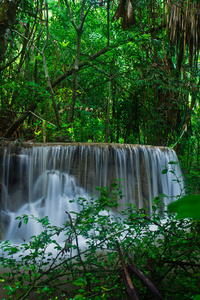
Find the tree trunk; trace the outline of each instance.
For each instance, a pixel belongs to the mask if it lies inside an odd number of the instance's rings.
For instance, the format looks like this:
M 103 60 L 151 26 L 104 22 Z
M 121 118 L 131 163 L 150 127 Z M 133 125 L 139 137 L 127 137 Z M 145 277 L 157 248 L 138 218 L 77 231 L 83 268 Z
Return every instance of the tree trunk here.
M 22 0 L 14 1 L 4 0 L 0 11 L 0 64 L 2 64 L 4 62 L 5 58 L 5 54 L 7 49 L 8 43 L 8 41 L 11 35 L 11 31 L 16 21 L 16 14 L 18 6 L 21 1 Z
M 105 138 L 105 142 L 108 143 L 109 139 L 109 133 L 110 117 L 110 109 L 111 93 L 111 78 L 109 82 L 108 94 L 107 109 L 106 125 L 106 131 Z
M 48 71 L 47 67 L 46 60 L 44 52 L 41 53 L 42 56 L 44 68 L 46 80 L 47 82 L 47 87 L 50 92 L 53 106 L 55 113 L 58 126 L 59 130 L 61 127 L 61 123 L 59 114 L 56 102 L 54 93 L 51 82 Z
M 80 55 L 81 43 L 82 29 L 81 31 L 77 31 L 77 39 L 76 52 L 74 64 L 73 71 L 73 87 L 72 98 L 69 113 L 67 121 L 67 124 L 69 124 L 73 123 L 74 114 L 74 110 L 77 98 L 77 80 L 79 68 L 79 61 Z
M 35 103 L 31 103 L 31 105 L 29 105 L 28 110 L 23 113 L 22 114 L 22 115 L 15 120 L 12 125 L 8 128 L 6 132 L 3 136 L 4 138 L 8 138 L 12 137 L 13 134 L 17 129 L 24 121 L 28 116 L 30 113 L 30 111 L 34 110 L 36 108 L 37 104 Z
M 86 0 L 82 0 L 81 8 L 80 13 L 80 20 L 78 26 L 76 23 L 74 18 L 73 17 L 72 13 L 68 0 L 65 0 L 66 5 L 68 10 L 71 22 L 73 26 L 76 31 L 77 38 L 76 49 L 76 53 L 74 61 L 73 71 L 73 88 L 72 97 L 69 114 L 67 119 L 67 123 L 69 124 L 73 123 L 74 113 L 74 108 L 76 103 L 77 97 L 77 79 L 79 67 L 79 63 L 81 46 L 81 41 L 83 29 L 84 22 L 87 14 L 89 10 L 85 13 L 84 10 L 85 10 L 85 6 Z

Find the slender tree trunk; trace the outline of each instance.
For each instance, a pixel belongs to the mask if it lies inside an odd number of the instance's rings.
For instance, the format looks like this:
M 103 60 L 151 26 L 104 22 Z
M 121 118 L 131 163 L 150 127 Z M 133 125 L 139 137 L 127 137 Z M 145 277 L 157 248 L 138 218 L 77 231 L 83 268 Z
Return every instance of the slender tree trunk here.
M 48 5 L 46 0 L 46 26 L 47 36 L 45 44 L 41 52 L 40 53 L 42 57 L 43 61 L 44 70 L 45 72 L 45 76 L 47 84 L 47 87 L 50 92 L 53 106 L 57 122 L 58 128 L 61 129 L 61 124 L 59 112 L 57 106 L 54 92 L 52 86 L 50 77 L 48 71 L 45 54 L 45 50 L 47 46 L 49 37 L 49 31 L 48 14 Z
M 67 122 L 67 124 L 69 124 L 73 123 L 74 114 L 74 110 L 77 98 L 77 84 L 78 84 L 77 80 L 79 68 L 79 61 L 80 55 L 81 45 L 82 29 L 81 31 L 77 31 L 77 38 L 76 53 L 74 62 L 73 73 L 73 87 L 72 98 L 69 112 Z
M 107 46 L 109 46 L 110 42 L 110 25 L 109 27 L 110 21 L 110 0 L 107 0 Z
M 108 94 L 107 109 L 106 125 L 106 131 L 105 138 L 105 142 L 108 143 L 109 139 L 109 133 L 110 117 L 110 110 L 111 94 L 111 78 L 109 82 Z
M 2 4 L 2 6 L 0 10 L 0 64 L 2 64 L 3 63 L 5 59 L 5 55 L 7 48 L 8 45 L 8 41 L 11 35 L 11 30 L 13 29 L 15 22 L 16 18 L 16 14 L 18 7 L 19 3 L 20 5 L 21 0 L 15 1 L 4 0 Z
M 50 79 L 47 67 L 46 60 L 44 52 L 41 53 L 42 56 L 44 68 L 45 74 L 47 85 L 48 90 L 50 91 L 52 102 L 55 114 L 59 130 L 61 128 L 61 124 L 60 117 L 57 106 L 55 97 L 51 82 L 51 79 Z
M 76 53 L 74 61 L 73 71 L 73 88 L 72 97 L 69 114 L 68 113 L 67 123 L 69 124 L 73 123 L 74 113 L 74 108 L 76 103 L 77 97 L 77 80 L 79 68 L 79 63 L 81 47 L 81 41 L 83 29 L 84 22 L 86 17 L 89 10 L 85 13 L 84 11 L 85 9 L 86 0 L 82 0 L 81 8 L 80 13 L 80 20 L 78 25 L 77 25 L 73 16 L 72 13 L 68 0 L 65 0 L 66 5 L 68 10 L 71 22 L 73 26 L 76 31 L 77 39 L 76 49 Z

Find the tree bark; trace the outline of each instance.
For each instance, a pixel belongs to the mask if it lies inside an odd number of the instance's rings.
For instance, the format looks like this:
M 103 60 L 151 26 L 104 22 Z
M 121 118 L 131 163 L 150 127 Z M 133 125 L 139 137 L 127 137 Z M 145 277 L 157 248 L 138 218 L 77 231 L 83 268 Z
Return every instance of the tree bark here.
M 106 130 L 105 141 L 107 144 L 109 140 L 109 134 L 110 118 L 110 109 L 111 93 L 111 78 L 109 81 L 108 95 L 107 108 L 106 126 Z
M 57 106 L 54 92 L 52 86 L 48 71 L 47 67 L 46 60 L 44 52 L 41 53 L 41 54 L 43 61 L 43 63 L 45 74 L 47 84 L 47 88 L 50 92 L 53 106 L 57 122 L 59 130 L 61 128 L 61 124 L 60 117 Z
M 52 87 L 51 80 L 49 76 L 49 74 L 47 66 L 45 54 L 45 50 L 47 46 L 49 37 L 49 32 L 48 15 L 48 5 L 46 1 L 46 30 L 47 36 L 45 44 L 42 50 L 42 52 L 40 52 L 41 56 L 42 56 L 44 69 L 45 73 L 45 76 L 47 84 L 47 88 L 50 92 L 53 106 L 57 122 L 58 127 L 60 130 L 62 126 L 61 125 L 60 117 L 56 102 L 55 95 Z
M 21 0 L 15 1 L 4 0 L 0 11 L 0 64 L 2 64 L 5 60 L 5 55 L 7 48 L 9 39 L 11 35 L 11 31 L 13 28 L 16 21 L 16 16 L 18 5 L 20 4 Z
M 80 48 L 81 50 L 81 32 L 77 32 L 77 38 L 76 53 L 73 70 L 73 85 L 72 98 L 69 113 L 67 121 L 68 125 L 69 124 L 73 123 L 74 113 L 74 109 L 77 98 L 77 80 L 79 68 Z
M 27 109 L 27 111 L 23 112 L 21 116 L 17 118 L 7 130 L 5 134 L 3 136 L 4 138 L 8 138 L 12 137 L 13 134 L 17 129 L 24 121 L 26 119 L 30 113 L 30 111 L 34 110 L 37 106 L 37 104 L 35 103 L 31 103 Z
M 74 61 L 74 65 L 72 70 L 73 74 L 73 85 L 72 98 L 69 112 L 67 120 L 68 125 L 69 124 L 73 123 L 74 113 L 74 109 L 77 98 L 77 81 L 79 66 L 80 52 L 81 48 L 81 44 L 82 32 L 85 19 L 88 12 L 84 13 L 86 0 L 82 0 L 80 16 L 80 20 L 78 25 L 76 24 L 74 19 L 69 5 L 68 0 L 65 0 L 66 5 L 68 10 L 71 22 L 73 26 L 76 31 L 77 39 L 76 48 L 76 52 Z

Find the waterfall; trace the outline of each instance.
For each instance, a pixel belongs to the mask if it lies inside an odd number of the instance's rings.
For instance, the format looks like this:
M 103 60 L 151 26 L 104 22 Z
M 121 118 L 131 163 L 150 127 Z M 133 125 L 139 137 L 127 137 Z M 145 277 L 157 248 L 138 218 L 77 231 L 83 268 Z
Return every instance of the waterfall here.
M 126 209 L 125 203 L 135 204 L 136 208 L 141 208 L 145 207 L 151 211 L 154 197 L 164 194 L 168 197 L 163 197 L 164 204 L 168 204 L 175 197 L 183 192 L 183 182 L 177 182 L 176 178 L 181 179 L 181 172 L 179 164 L 167 164 L 171 161 L 178 162 L 176 154 L 173 150 L 166 147 L 158 147 L 134 145 L 106 144 L 97 144 L 37 145 L 32 146 L 24 143 L 23 147 L 14 151 L 9 147 L 5 147 L 1 149 L 1 209 L 2 223 L 4 223 L 5 231 L 4 238 L 12 240 L 26 238 L 39 233 L 41 229 L 39 225 L 34 225 L 30 222 L 18 230 L 15 217 L 24 214 L 31 214 L 40 218 L 48 216 L 51 224 L 59 226 L 62 226 L 66 219 L 65 211 L 79 211 L 76 201 L 79 197 L 89 198 L 91 194 L 98 194 L 94 187 L 106 187 L 109 189 L 114 180 L 120 180 L 124 197 L 120 204 L 121 209 Z M 169 167 L 169 172 L 162 174 L 162 170 Z M 74 203 L 69 202 L 72 199 L 76 199 Z

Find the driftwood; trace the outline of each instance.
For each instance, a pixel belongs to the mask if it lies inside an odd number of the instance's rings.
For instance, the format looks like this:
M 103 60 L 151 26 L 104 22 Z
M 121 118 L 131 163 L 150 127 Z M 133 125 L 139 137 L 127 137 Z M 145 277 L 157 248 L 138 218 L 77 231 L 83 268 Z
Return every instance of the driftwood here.
M 138 300 L 140 299 L 138 295 L 137 290 L 132 281 L 126 267 L 121 251 L 118 241 L 116 241 L 118 251 L 119 255 L 122 265 L 123 270 L 121 274 L 123 278 L 125 284 L 126 290 L 126 291 L 128 295 L 131 300 Z
M 127 256 L 129 259 L 130 264 L 129 262 L 127 269 L 131 271 L 130 272 L 137 276 L 140 281 L 151 291 L 158 300 L 162 300 L 164 299 L 163 297 L 157 288 L 147 276 L 137 268 L 128 255 Z
M 126 289 L 126 291 L 128 295 L 131 300 L 136 300 L 140 299 L 136 288 L 131 279 L 130 274 L 134 274 L 151 292 L 155 297 L 155 298 L 159 300 L 163 300 L 164 299 L 159 290 L 145 274 L 137 268 L 128 255 L 127 253 L 127 256 L 129 260 L 129 264 L 126 266 L 122 255 L 120 247 L 118 241 L 116 241 L 118 251 L 123 270 L 121 273 L 121 275 L 124 281 Z

